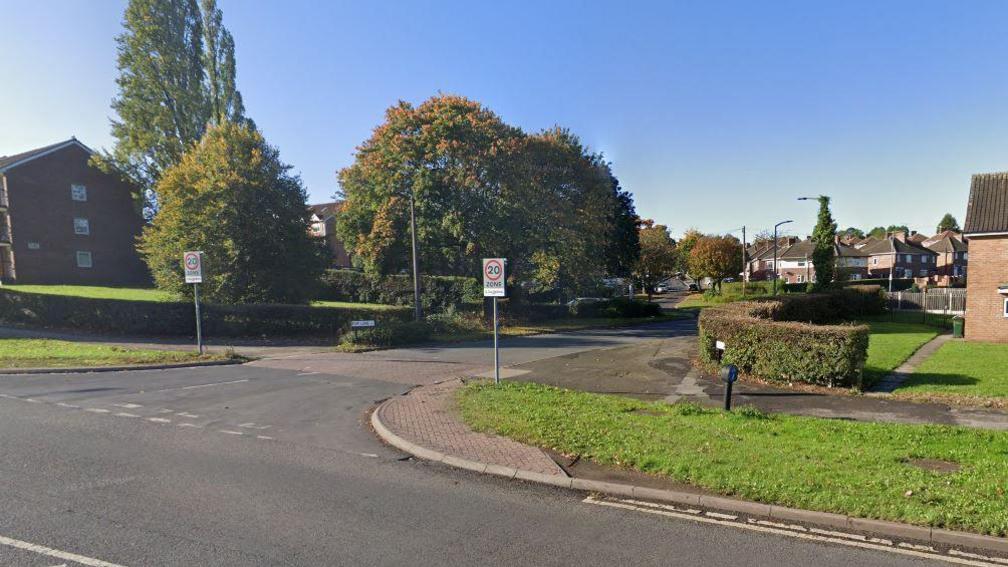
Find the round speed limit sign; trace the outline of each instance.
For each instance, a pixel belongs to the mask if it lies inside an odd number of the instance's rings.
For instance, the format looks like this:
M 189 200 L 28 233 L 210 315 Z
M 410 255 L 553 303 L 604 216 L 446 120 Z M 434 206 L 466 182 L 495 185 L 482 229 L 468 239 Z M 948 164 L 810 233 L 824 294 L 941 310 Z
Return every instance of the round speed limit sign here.
M 502 258 L 491 258 L 483 260 L 483 271 L 484 297 L 505 297 L 506 293 L 504 275 L 505 260 Z

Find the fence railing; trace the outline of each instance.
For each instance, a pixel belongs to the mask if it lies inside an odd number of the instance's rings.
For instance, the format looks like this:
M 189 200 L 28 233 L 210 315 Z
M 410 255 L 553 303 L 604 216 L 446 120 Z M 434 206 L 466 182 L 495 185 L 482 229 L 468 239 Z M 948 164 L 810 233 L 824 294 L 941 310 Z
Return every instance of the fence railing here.
M 966 310 L 966 290 L 961 288 L 934 288 L 921 292 L 886 292 L 887 306 L 890 312 L 894 314 L 900 312 L 905 316 L 912 316 L 915 312 L 920 315 L 922 322 L 951 328 L 951 317 L 959 315 L 964 315 Z

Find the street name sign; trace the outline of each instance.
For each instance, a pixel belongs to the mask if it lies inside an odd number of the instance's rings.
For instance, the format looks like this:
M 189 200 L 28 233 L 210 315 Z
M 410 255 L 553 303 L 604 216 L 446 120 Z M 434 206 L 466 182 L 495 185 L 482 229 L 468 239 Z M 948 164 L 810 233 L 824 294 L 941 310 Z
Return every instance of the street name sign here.
M 183 259 L 183 263 L 185 274 L 185 283 L 189 284 L 202 283 L 202 252 L 194 251 L 189 251 L 184 253 Z
M 505 276 L 505 259 L 501 258 L 487 258 L 483 260 L 483 273 L 484 297 L 506 297 Z
M 359 328 L 376 327 L 376 320 L 352 320 L 351 323 L 351 328 Z

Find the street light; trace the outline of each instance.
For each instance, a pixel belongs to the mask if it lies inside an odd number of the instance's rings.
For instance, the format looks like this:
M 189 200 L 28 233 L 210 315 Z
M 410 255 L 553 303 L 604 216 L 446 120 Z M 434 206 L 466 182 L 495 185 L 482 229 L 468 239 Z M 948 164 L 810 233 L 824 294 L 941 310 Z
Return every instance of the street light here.
M 773 271 L 774 269 L 773 278 L 773 295 L 776 295 L 778 271 L 778 261 L 777 257 L 778 247 L 778 228 L 785 224 L 792 223 L 794 220 L 785 220 L 774 225 L 774 233 L 773 242 L 774 254 Z
M 728 231 L 729 234 L 738 230 L 742 230 L 742 297 L 744 298 L 746 294 L 747 271 L 746 254 L 746 227 L 743 225 L 740 229 L 738 228 Z

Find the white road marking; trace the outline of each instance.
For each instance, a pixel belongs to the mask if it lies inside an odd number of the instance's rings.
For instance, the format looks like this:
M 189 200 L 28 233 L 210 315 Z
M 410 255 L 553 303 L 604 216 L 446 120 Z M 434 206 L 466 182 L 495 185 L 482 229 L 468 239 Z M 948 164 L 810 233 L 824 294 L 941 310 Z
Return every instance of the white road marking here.
M 154 417 L 150 417 L 152 418 L 147 418 L 148 421 L 158 423 L 169 423 L 172 421 L 169 419 Z
M 583 502 L 590 504 L 653 514 L 692 521 L 779 535 L 823 543 L 830 543 L 941 561 L 950 563 L 980 567 L 998 567 L 1007 563 L 999 564 L 955 554 L 944 555 L 937 553 L 921 551 L 906 547 L 882 545 L 878 543 L 798 532 L 750 523 L 717 519 L 712 517 L 700 516 L 668 510 L 672 506 L 652 506 L 642 501 L 643 506 L 630 503 L 634 501 L 621 499 L 611 500 L 601 500 L 589 495 Z
M 0 545 L 11 547 L 17 549 L 51 557 L 62 560 L 66 560 L 90 567 L 124 567 L 124 566 L 85 556 L 59 550 L 40 545 L 2 536 L 0 536 Z
M 75 409 L 80 409 L 80 405 L 75 405 L 62 402 L 57 402 L 56 405 L 61 407 Z
M 128 409 L 135 409 L 143 407 L 141 404 L 131 403 L 121 403 L 119 404 L 112 404 L 114 405 L 121 408 Z
M 203 384 L 187 386 L 180 388 L 184 390 L 202 388 L 222 385 L 226 385 L 240 383 L 248 382 L 250 379 L 240 379 L 238 380 Z
M 114 416 L 133 418 L 139 418 L 140 416 L 136 414 L 125 412 L 119 412 L 113 415 L 116 415 Z
M 258 425 L 253 422 L 241 424 L 237 427 L 243 428 L 261 430 L 269 429 L 272 426 L 268 425 Z
M 103 413 L 110 413 L 110 410 L 101 408 L 85 408 L 84 412 L 85 411 L 89 412 L 102 414 Z
M 219 432 L 232 435 L 244 435 L 244 433 L 239 431 L 227 430 L 219 430 Z
M 378 456 L 377 454 L 369 453 L 358 453 L 362 456 L 363 456 L 371 458 L 378 458 Z
M 257 439 L 264 440 L 274 440 L 274 438 L 269 436 L 259 435 L 257 435 Z
M 198 415 L 192 414 L 185 412 L 177 412 L 176 415 L 182 417 L 195 419 L 200 417 Z
M 313 372 L 302 372 L 295 375 L 299 376 L 307 376 L 320 374 L 320 372 L 316 372 L 312 371 Z
M 956 549 L 949 550 L 949 554 L 952 555 L 984 561 L 990 561 L 999 564 L 1008 565 L 1008 559 L 999 558 L 986 556 L 968 552 L 964 552 Z
M 197 428 L 201 428 L 204 426 L 191 423 L 178 423 L 177 425 L 178 427 Z
M 42 401 L 40 400 L 35 399 L 31 398 L 24 398 L 24 401 L 31 403 L 42 403 Z
M 713 512 L 707 511 L 709 512 L 705 512 L 705 515 L 715 518 L 723 520 L 737 520 L 738 516 Z

